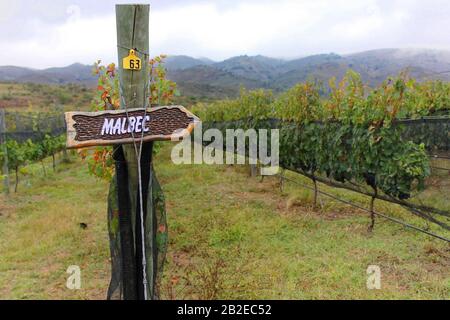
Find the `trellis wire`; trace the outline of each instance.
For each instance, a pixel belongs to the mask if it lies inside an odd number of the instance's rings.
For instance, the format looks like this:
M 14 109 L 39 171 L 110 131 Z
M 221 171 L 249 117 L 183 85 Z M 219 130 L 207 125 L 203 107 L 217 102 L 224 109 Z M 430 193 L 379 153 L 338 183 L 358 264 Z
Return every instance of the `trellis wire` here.
M 142 134 L 139 143 L 139 150 L 138 150 L 133 130 L 131 132 L 132 136 L 135 155 L 137 160 L 138 178 L 139 195 L 140 207 L 140 215 L 141 223 L 140 227 L 141 231 L 142 260 L 143 278 L 144 296 L 144 300 L 148 300 L 147 292 L 148 280 L 147 282 L 146 272 L 147 260 L 146 262 L 145 230 L 144 225 L 143 198 L 142 183 L 141 164 L 141 160 L 143 140 L 143 136 L 144 130 L 142 130 Z M 128 123 L 129 123 L 129 119 L 128 106 L 125 101 L 123 94 L 120 94 L 124 104 Z M 147 108 L 145 107 L 144 120 L 147 112 Z M 135 96 L 132 101 L 136 102 L 135 101 Z
M 301 174 L 311 179 L 316 179 L 321 182 L 333 187 L 342 188 L 385 201 L 399 205 L 407 209 L 413 214 L 438 225 L 445 229 L 450 230 L 447 220 L 450 216 L 450 212 L 447 207 L 441 208 L 436 207 L 437 203 L 426 204 L 423 199 L 419 198 L 420 192 L 411 196 L 411 201 L 406 201 L 381 193 L 374 194 L 361 185 L 352 180 L 347 183 L 340 183 L 322 178 L 316 175 L 306 173 L 301 170 L 294 168 L 283 168 Z M 450 122 L 450 117 L 446 116 L 435 116 L 416 119 L 402 119 L 394 123 L 394 126 L 401 125 L 409 126 L 409 134 L 420 133 L 414 139 L 417 143 L 421 143 L 425 135 L 425 146 L 429 151 L 442 153 L 443 159 L 450 148 L 448 129 Z M 255 124 L 252 118 L 239 119 L 241 120 L 204 123 L 203 129 L 211 128 L 226 129 L 240 128 L 244 129 L 253 128 L 280 129 L 282 123 L 296 124 L 292 121 L 285 121 L 278 119 L 265 119 L 263 124 Z M 437 192 L 445 200 L 447 197 L 444 191 L 438 188 Z M 439 163 L 431 163 L 431 167 L 435 167 L 444 168 Z M 422 127 L 420 132 L 413 129 L 418 126 Z M 411 136 L 404 136 L 406 141 L 411 140 Z M 436 160 L 436 155 L 430 158 Z M 279 165 L 283 167 L 283 160 Z M 430 130 L 423 130 L 427 128 L 427 125 Z M 441 134 L 435 135 L 436 131 Z
M 400 224 L 406 227 L 428 235 L 433 237 L 450 243 L 450 239 L 444 237 L 433 233 L 415 226 L 407 223 L 398 219 L 391 217 L 383 213 L 372 211 L 368 209 L 354 203 L 323 191 L 319 189 L 316 190 L 312 187 L 292 179 L 280 174 L 277 175 L 282 179 L 289 181 L 294 183 L 305 188 L 312 190 L 338 201 L 354 207 L 367 212 L 372 213 L 376 215 L 384 218 L 395 223 Z

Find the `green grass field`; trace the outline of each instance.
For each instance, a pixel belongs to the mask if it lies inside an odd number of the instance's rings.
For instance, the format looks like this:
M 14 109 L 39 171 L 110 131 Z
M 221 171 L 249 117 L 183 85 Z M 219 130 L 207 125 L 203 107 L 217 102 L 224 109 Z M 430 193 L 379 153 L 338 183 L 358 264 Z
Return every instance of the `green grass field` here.
M 281 192 L 278 178 L 250 178 L 246 166 L 173 165 L 170 161 L 170 147 L 166 145 L 155 159 L 156 171 L 165 192 L 169 229 L 169 247 L 163 282 L 160 289 L 162 299 L 241 299 L 450 299 L 450 245 L 378 218 L 373 234 L 368 233 L 369 218 L 367 214 L 320 196 L 320 208 L 314 209 L 312 205 L 312 192 L 287 182 Z M 106 199 L 108 184 L 89 175 L 86 166 L 73 156 L 73 163 L 59 165 L 56 173 L 52 173 L 48 165 L 48 176 L 44 178 L 39 164 L 28 167 L 16 194 L 0 197 L 0 299 L 105 299 L 110 273 L 108 239 L 106 227 Z M 66 289 L 67 269 L 71 264 L 81 267 L 82 286 L 80 290 Z M 368 265 L 378 265 L 381 269 L 381 290 L 368 290 L 366 286 Z M 377 208 L 413 222 L 422 223 L 394 206 L 378 202 Z M 320 187 L 366 205 L 368 200 L 345 191 Z M 88 224 L 86 229 L 80 228 L 80 223 Z M 303 179 L 292 174 L 295 179 Z

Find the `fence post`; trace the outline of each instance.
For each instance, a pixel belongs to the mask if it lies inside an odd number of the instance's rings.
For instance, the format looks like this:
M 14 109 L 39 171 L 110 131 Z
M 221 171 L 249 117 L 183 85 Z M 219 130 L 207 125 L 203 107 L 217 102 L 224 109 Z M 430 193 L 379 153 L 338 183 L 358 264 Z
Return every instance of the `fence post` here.
M 120 104 L 121 109 L 138 108 L 148 107 L 149 78 L 147 66 L 149 57 L 149 5 L 135 5 L 116 5 L 117 44 L 119 63 L 119 82 L 121 99 Z M 148 284 L 147 289 L 143 283 L 143 265 L 142 242 L 146 242 L 148 251 L 154 247 L 154 234 L 141 234 L 140 201 L 141 195 L 144 213 L 144 221 L 149 219 L 153 225 L 153 209 L 151 205 L 147 206 L 147 197 L 152 191 L 148 189 L 150 178 L 153 174 L 151 165 L 152 159 L 153 142 L 143 143 L 141 168 L 142 178 L 142 194 L 140 193 L 138 181 L 138 162 L 133 145 L 122 145 L 123 154 L 127 169 L 127 179 L 122 179 L 118 174 L 118 184 L 120 188 L 124 187 L 124 193 L 129 197 L 129 212 L 120 212 L 129 217 L 134 226 L 124 225 L 125 229 L 131 227 L 135 236 L 130 239 L 135 242 L 131 254 L 134 261 L 129 265 L 136 270 L 133 279 L 124 279 L 124 285 L 130 284 L 131 289 L 124 293 L 124 299 L 133 299 L 144 300 L 148 293 L 148 298 L 152 299 L 154 294 L 154 258 L 152 253 L 145 266 Z M 140 57 L 143 65 L 141 71 L 123 70 L 123 59 L 129 55 L 132 48 Z M 124 186 L 122 180 L 128 180 Z M 123 193 L 119 189 L 119 196 Z M 145 239 L 148 235 L 152 239 Z M 122 254 L 129 254 L 123 250 Z M 134 293 L 133 286 L 137 287 Z
M 378 194 L 378 190 L 376 186 L 374 187 L 372 187 L 374 191 L 374 193 L 371 198 L 370 207 L 370 213 L 371 223 L 368 228 L 368 231 L 371 232 L 373 231 L 375 223 L 375 218 L 374 203 L 376 199 Z
M 250 164 L 250 176 L 252 177 L 256 177 L 257 175 L 257 165 L 255 164 Z
M 1 108 L 0 113 L 0 143 L 2 147 L 4 156 L 3 159 L 2 173 L 4 176 L 4 192 L 9 195 L 9 178 L 8 161 L 8 157 L 6 143 L 6 123 L 5 110 Z

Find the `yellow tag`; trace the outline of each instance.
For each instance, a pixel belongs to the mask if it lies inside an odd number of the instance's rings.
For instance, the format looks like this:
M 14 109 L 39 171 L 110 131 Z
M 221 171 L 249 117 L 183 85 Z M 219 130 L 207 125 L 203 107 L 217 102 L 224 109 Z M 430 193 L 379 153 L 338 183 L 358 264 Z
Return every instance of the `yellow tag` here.
M 135 55 L 135 50 L 131 49 L 129 52 L 129 54 L 127 57 L 123 58 L 123 69 L 132 70 L 141 70 L 141 59 Z

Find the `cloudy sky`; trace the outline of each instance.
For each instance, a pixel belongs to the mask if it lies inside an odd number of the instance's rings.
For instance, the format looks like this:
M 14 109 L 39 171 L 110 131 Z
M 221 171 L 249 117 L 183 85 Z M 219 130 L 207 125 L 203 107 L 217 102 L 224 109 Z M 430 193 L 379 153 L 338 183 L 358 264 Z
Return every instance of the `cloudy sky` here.
M 142 2 L 150 3 L 150 44 L 151 54 L 182 54 L 197 57 L 207 57 L 218 60 L 241 54 L 255 55 L 260 54 L 274 57 L 291 58 L 312 54 L 334 52 L 342 54 L 372 49 L 397 47 L 450 49 L 450 1 L 445 0 L 233 0 L 155 0 Z M 108 62 L 116 60 L 116 44 L 114 4 L 128 2 L 108 0 L 0 0 L 0 65 L 17 65 L 38 68 L 67 65 L 76 62 L 89 64 L 98 59 Z

